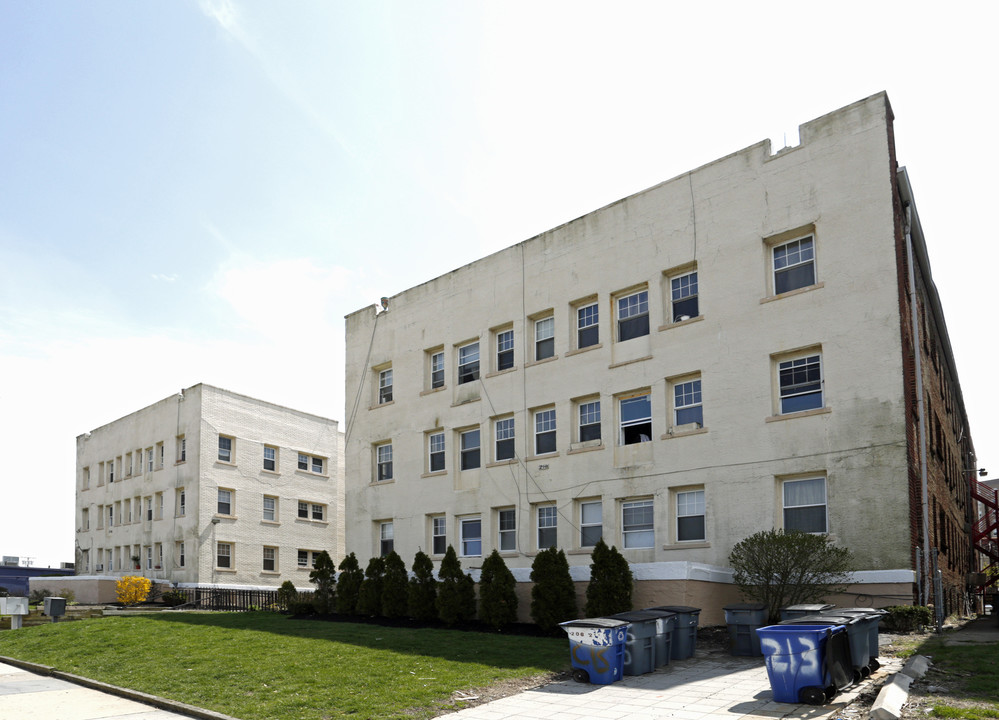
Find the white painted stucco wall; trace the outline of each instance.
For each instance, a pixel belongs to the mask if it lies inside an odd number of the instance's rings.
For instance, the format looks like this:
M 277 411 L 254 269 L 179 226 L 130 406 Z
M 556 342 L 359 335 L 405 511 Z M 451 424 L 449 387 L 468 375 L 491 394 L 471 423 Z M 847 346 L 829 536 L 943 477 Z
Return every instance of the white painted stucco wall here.
M 827 478 L 829 533 L 854 551 L 861 571 L 910 568 L 904 410 L 886 97 L 881 93 L 801 126 L 801 145 L 771 156 L 769 142 L 754 145 L 392 297 L 385 313 L 368 306 L 346 317 L 347 545 L 362 561 L 377 553 L 379 524 L 393 522 L 396 549 L 409 564 L 417 549 L 430 550 L 429 516 L 445 515 L 449 542 L 458 547 L 457 520 L 481 514 L 483 557 L 497 545 L 496 508 L 517 508 L 517 551 L 504 556 L 511 568 L 529 568 L 536 549 L 535 504 L 555 501 L 559 510 L 558 542 L 575 566 L 590 563 L 589 551 L 579 548 L 579 500 L 603 499 L 603 538 L 621 548 L 621 500 L 654 497 L 655 547 L 623 551 L 631 563 L 685 562 L 724 567 L 732 546 L 749 534 L 782 525 L 780 479 L 821 474 Z M 821 350 L 825 394 L 823 411 L 775 419 L 775 355 L 804 348 Z M 774 299 L 768 239 L 804 227 L 815 233 L 817 285 Z M 706 432 L 670 436 L 668 379 L 700 372 Z M 615 397 L 641 388 L 652 391 L 653 441 L 619 447 Z M 614 294 L 641 286 L 648 288 L 651 332 L 645 337 L 616 343 L 613 332 Z M 672 325 L 666 312 L 669 271 L 697 263 L 701 317 Z M 675 490 L 703 487 L 706 500 L 706 542 L 675 543 Z M 598 394 L 602 404 L 602 446 L 573 452 L 574 399 Z M 592 295 L 599 302 L 601 344 L 574 352 L 574 302 Z M 531 410 L 551 404 L 558 415 L 556 455 L 531 457 Z M 515 418 L 518 462 L 491 466 L 492 419 L 508 412 Z M 530 363 L 532 319 L 550 310 L 555 320 L 555 359 Z M 482 428 L 482 468 L 459 472 L 457 431 L 476 426 Z M 515 331 L 516 368 L 493 374 L 493 329 L 508 325 Z M 476 338 L 480 344 L 481 380 L 457 385 L 456 347 Z M 426 432 L 437 427 L 447 434 L 447 472 L 427 474 Z M 428 392 L 427 351 L 438 346 L 446 353 L 446 387 Z M 393 444 L 394 479 L 375 483 L 373 445 L 387 441 Z M 394 376 L 393 402 L 377 406 L 377 371 L 390 365 Z M 463 558 L 464 567 L 478 567 L 481 557 Z

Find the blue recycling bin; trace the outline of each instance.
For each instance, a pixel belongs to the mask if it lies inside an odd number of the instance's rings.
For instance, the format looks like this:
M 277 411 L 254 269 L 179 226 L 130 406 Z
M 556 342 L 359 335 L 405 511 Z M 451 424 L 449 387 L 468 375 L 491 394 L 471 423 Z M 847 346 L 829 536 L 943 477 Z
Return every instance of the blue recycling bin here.
M 564 622 L 559 624 L 567 634 L 570 642 L 570 655 L 573 679 L 579 682 L 587 682 L 606 685 L 621 679 L 624 672 L 625 649 L 629 626 L 627 621 L 610 618 L 591 618 Z
M 869 634 L 866 622 L 856 615 L 839 615 L 830 610 L 825 613 L 810 615 L 781 622 L 780 625 L 812 625 L 843 626 L 846 632 L 850 661 L 853 671 L 854 681 L 858 682 L 870 674 L 869 659 Z
M 680 660 L 692 657 L 695 652 L 700 609 L 695 607 L 674 605 L 668 606 L 658 606 L 645 609 L 667 611 L 676 613 L 676 621 L 674 626 L 671 647 L 671 659 Z
M 730 638 L 730 653 L 734 656 L 761 656 L 762 652 L 756 630 L 767 625 L 768 610 L 765 603 L 738 603 L 724 606 L 725 616 Z
M 625 648 L 624 675 L 639 675 L 654 671 L 655 666 L 656 652 L 657 623 L 659 619 L 655 613 L 647 611 L 630 611 L 611 615 L 610 618 L 624 621 L 630 624 Z
M 820 704 L 833 700 L 837 692 L 852 685 L 852 670 L 850 666 L 845 628 L 841 626 L 792 624 L 782 624 L 757 629 L 775 702 Z
M 784 607 L 780 609 L 780 619 L 783 621 L 823 612 L 834 608 L 834 604 L 820 603 L 818 604 L 799 604 Z
M 881 618 L 888 613 L 884 610 L 869 608 L 851 607 L 849 608 L 837 608 L 824 611 L 818 614 L 825 615 L 854 616 L 860 618 L 862 625 L 867 628 L 868 638 L 868 665 L 871 672 L 876 670 L 881 666 L 877 658 L 879 654 L 879 626 Z

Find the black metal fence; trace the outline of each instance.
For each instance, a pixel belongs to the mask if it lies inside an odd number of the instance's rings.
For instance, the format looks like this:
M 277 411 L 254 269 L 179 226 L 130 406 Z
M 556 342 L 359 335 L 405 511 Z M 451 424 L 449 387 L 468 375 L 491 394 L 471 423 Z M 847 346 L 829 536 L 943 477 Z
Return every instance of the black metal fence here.
M 210 610 L 233 611 L 244 611 L 259 610 L 279 612 L 288 609 L 285 603 L 281 601 L 277 590 L 190 588 L 176 588 L 169 592 L 182 595 L 187 599 L 180 607 L 189 607 Z M 298 600 L 308 601 L 312 593 L 298 593 Z

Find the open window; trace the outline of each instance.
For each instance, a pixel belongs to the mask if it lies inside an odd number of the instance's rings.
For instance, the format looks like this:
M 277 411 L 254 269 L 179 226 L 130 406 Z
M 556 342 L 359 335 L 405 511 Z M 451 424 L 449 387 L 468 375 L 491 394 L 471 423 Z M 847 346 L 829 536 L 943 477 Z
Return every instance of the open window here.
M 651 398 L 649 391 L 644 392 L 627 395 L 619 398 L 620 424 L 620 445 L 627 445 L 652 441 L 652 421 Z
M 779 415 L 785 415 L 824 407 L 821 353 L 815 352 L 789 357 L 780 357 L 776 358 L 779 399 Z
M 458 364 L 458 385 L 474 381 L 479 379 L 479 342 L 473 342 L 461 346 L 457 348 Z

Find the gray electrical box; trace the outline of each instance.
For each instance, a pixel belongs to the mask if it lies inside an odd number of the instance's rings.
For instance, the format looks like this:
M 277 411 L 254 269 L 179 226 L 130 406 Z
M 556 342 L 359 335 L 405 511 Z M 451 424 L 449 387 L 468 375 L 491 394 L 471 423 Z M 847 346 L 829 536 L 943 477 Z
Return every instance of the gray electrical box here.
M 65 615 L 66 609 L 66 599 L 59 597 L 46 597 L 44 600 L 44 614 L 54 618 Z

